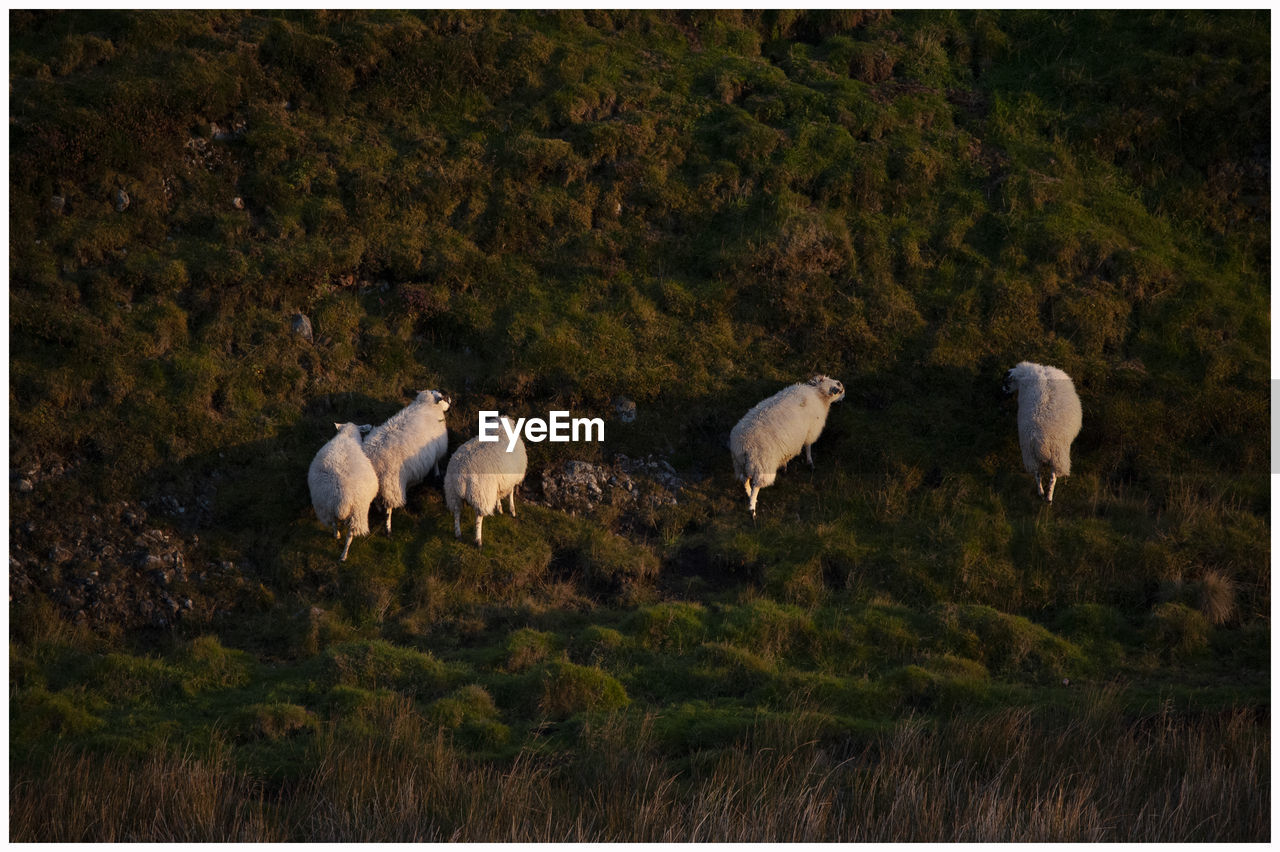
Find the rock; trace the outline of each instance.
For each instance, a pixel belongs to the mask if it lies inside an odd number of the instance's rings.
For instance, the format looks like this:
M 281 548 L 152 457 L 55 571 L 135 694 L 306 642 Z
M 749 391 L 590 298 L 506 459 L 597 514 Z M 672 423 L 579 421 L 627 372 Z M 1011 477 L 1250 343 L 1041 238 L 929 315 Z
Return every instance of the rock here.
M 242 210 L 245 208 L 245 204 L 243 198 L 239 196 L 235 196 L 232 201 L 233 207 L 238 210 Z
M 296 313 L 292 319 L 292 331 L 297 334 L 308 342 L 313 342 L 313 332 L 311 323 L 308 317 L 301 313 Z
M 229 128 L 220 125 L 215 122 L 211 123 L 210 127 L 212 138 L 216 141 L 231 141 L 239 139 L 244 136 L 246 129 L 246 122 L 243 120 L 236 120 Z
M 122 188 L 118 188 L 114 196 L 115 208 L 118 212 L 123 212 L 130 206 L 131 200 L 126 191 Z
M 589 511 L 605 500 L 604 487 L 613 473 L 609 468 L 579 460 L 569 460 L 557 469 L 544 469 L 542 476 L 542 491 L 548 505 L 571 511 Z
M 635 402 L 623 397 L 617 397 L 614 401 L 614 407 L 619 419 L 621 423 L 628 424 L 634 422 L 637 416 L 637 407 Z
M 33 491 L 34 487 L 31 481 L 27 479 L 20 479 L 17 484 L 17 489 L 19 493 L 30 493 Z

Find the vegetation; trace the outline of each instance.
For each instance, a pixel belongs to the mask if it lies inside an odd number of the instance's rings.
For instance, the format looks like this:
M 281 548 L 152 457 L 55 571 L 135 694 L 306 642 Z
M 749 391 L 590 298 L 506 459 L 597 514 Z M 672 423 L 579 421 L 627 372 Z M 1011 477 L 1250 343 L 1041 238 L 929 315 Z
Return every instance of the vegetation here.
M 1257 841 L 1269 838 L 1269 12 L 103 12 L 10 12 L 10 838 L 16 840 L 891 840 Z M 304 471 L 337 422 L 379 423 L 427 386 L 451 393 L 450 447 L 474 435 L 478 410 L 606 417 L 605 445 L 530 444 L 529 490 L 562 461 L 659 456 L 684 482 L 674 499 L 572 515 L 534 501 L 486 526 L 485 550 L 455 540 L 436 480 L 415 490 L 394 535 L 357 539 L 346 564 L 310 510 Z M 725 449 L 729 429 L 754 402 L 816 371 L 847 385 L 808 466 L 783 471 L 753 525 Z M 999 396 L 1003 371 L 1022 359 L 1052 363 L 1073 375 L 1085 409 L 1070 476 L 1046 508 L 1020 465 L 1012 401 Z M 619 395 L 638 405 L 632 424 L 612 415 Z M 297 312 L 310 317 L 311 340 L 292 330 Z

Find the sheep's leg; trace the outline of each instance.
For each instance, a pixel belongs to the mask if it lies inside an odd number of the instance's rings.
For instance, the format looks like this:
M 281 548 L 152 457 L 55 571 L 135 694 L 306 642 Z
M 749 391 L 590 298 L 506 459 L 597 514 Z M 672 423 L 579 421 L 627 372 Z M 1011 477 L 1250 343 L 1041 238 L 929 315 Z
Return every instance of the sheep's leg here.
M 1046 502 L 1052 503 L 1053 499 L 1053 495 L 1057 477 L 1055 471 L 1050 471 L 1049 480 L 1049 484 L 1046 498 Z
M 757 498 L 760 488 L 758 484 L 752 488 L 749 495 L 749 509 L 754 520 L 756 514 L 756 510 Z
M 750 499 L 752 490 L 751 479 L 750 477 L 746 477 L 743 482 L 746 494 Z
M 496 515 L 503 515 L 503 509 L 502 498 L 499 496 L 497 500 L 495 511 Z
M 341 531 L 340 524 L 336 521 L 332 524 L 332 529 L 334 534 L 335 540 L 340 540 L 342 536 Z
M 482 524 L 483 516 L 478 509 L 476 512 L 476 524 L 475 539 L 478 548 L 482 548 Z
M 811 444 L 806 444 L 804 448 L 806 459 L 812 470 L 814 466 L 814 464 L 811 453 Z
M 509 506 L 511 515 L 513 519 L 516 517 L 515 504 L 515 490 L 514 487 L 508 497 Z
M 459 540 L 461 536 L 460 515 L 460 508 L 453 511 L 454 520 L 455 538 Z
M 339 561 L 345 562 L 347 558 L 350 545 L 354 537 L 354 525 L 349 522 L 347 535 L 343 550 Z
M 388 505 L 386 512 L 386 520 L 385 524 L 387 537 L 391 537 L 391 521 L 392 513 L 393 509 Z
M 1041 473 L 1038 469 L 1035 474 L 1036 482 L 1037 486 L 1038 494 L 1042 499 L 1045 495 L 1044 488 L 1042 482 Z

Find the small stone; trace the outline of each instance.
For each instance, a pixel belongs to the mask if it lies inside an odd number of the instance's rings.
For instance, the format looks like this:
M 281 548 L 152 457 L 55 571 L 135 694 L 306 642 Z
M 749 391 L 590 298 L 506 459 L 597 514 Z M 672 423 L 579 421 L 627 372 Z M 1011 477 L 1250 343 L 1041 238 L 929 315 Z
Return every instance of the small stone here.
M 17 485 L 17 490 L 21 493 L 31 493 L 34 487 L 30 480 L 26 479 L 20 479 Z
M 243 198 L 237 195 L 232 202 L 234 208 L 238 210 L 242 210 L 245 208 L 245 204 Z
M 296 313 L 292 319 L 292 331 L 304 339 L 309 342 L 313 342 L 313 332 L 311 323 L 308 317 L 301 313 Z
M 114 199 L 116 212 L 124 212 L 130 206 L 131 200 L 126 191 L 122 188 L 117 188 Z
M 619 397 L 614 400 L 615 411 L 621 423 L 628 424 L 634 422 L 637 416 L 637 408 L 636 403 L 624 397 Z

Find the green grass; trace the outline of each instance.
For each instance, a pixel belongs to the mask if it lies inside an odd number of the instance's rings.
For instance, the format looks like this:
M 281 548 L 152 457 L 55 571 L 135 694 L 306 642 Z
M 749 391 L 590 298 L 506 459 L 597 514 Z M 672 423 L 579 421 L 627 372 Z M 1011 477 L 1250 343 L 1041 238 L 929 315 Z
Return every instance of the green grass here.
M 1269 17 L 1263 12 L 11 12 L 10 357 L 11 807 L 15 840 L 1165 840 L 1264 838 L 1269 812 Z M 355 541 L 348 561 L 312 517 L 304 472 L 334 422 L 381 423 L 422 387 L 452 395 L 450 447 L 473 436 L 478 410 L 606 418 L 605 446 L 530 445 L 529 493 L 543 472 L 569 459 L 666 458 L 684 482 L 675 505 L 603 506 L 585 517 L 529 502 L 488 521 L 484 551 L 454 539 L 438 481 L 414 488 L 390 538 L 378 533 Z M 729 429 L 756 400 L 824 371 L 846 384 L 815 449 L 815 469 L 797 459 L 762 495 L 753 523 L 725 450 Z M 1073 376 L 1085 407 L 1072 475 L 1051 508 L 1022 469 L 1003 372 L 1021 359 L 1056 364 Z M 163 629 L 133 612 L 78 618 L 96 589 L 128 577 L 151 593 L 194 606 Z M 153 591 L 145 568 L 157 531 L 182 552 L 184 575 Z M 614 399 L 637 403 L 638 419 L 623 425 Z M 306 343 L 290 330 L 304 312 L 315 330 Z

